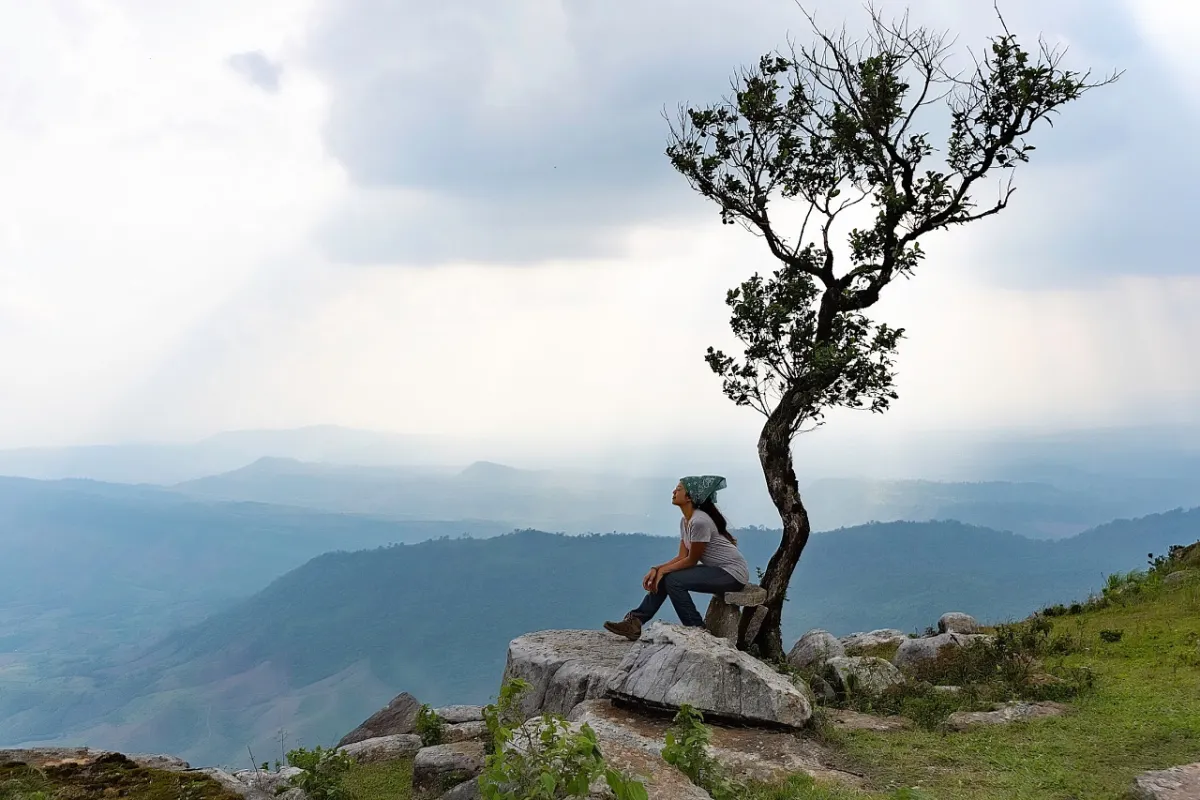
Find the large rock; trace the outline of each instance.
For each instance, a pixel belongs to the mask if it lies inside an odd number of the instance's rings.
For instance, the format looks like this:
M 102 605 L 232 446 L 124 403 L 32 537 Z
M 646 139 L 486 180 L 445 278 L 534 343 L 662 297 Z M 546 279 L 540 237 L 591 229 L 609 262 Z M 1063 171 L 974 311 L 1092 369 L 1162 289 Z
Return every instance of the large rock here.
M 986 712 L 954 712 L 947 718 L 946 727 L 951 730 L 964 731 L 976 727 L 1009 723 L 1047 717 L 1062 715 L 1068 711 L 1068 707 L 1059 703 L 1049 702 L 1030 703 L 1026 702 L 1010 702 L 995 710 Z
M 478 779 L 473 779 L 462 783 L 443 794 L 439 800 L 481 800 L 482 797 Z
M 303 774 L 304 770 L 291 766 L 284 766 L 277 772 L 266 770 L 241 770 L 233 773 L 234 777 L 252 788 L 260 790 L 272 796 L 282 793 L 291 788 L 291 779 Z
M 1141 774 L 1135 779 L 1132 794 L 1138 800 L 1193 800 L 1200 797 L 1200 762 L 1174 767 L 1163 770 L 1149 771 Z
M 801 737 L 788 732 L 740 727 L 711 726 L 711 739 L 707 751 L 714 759 L 740 778 L 769 783 L 786 780 L 788 775 L 803 772 L 818 780 L 833 781 L 847 786 L 858 787 L 862 785 L 859 776 L 836 769 L 834 765 L 837 756 L 827 747 L 813 737 Z M 595 731 L 604 748 L 613 743 L 641 750 L 652 756 L 660 757 L 671 720 L 660 716 L 645 716 L 628 709 L 615 706 L 609 701 L 592 700 L 583 702 L 571 712 L 569 719 L 574 722 L 585 723 Z
M 604 631 L 557 630 L 536 632 L 519 637 L 510 643 L 504 675 L 505 680 L 520 678 L 528 682 L 532 688 L 519 699 L 519 709 L 526 718 L 546 713 L 565 715 L 579 702 L 603 697 L 611 681 L 617 676 L 619 666 L 635 643 Z
M 474 705 L 453 705 L 433 709 L 435 713 L 447 724 L 455 724 L 482 721 L 484 718 L 482 706 Z
M 1162 580 L 1165 585 L 1173 585 L 1180 584 L 1191 581 L 1200 577 L 1200 570 L 1194 569 L 1185 569 L 1170 573 Z
M 976 641 L 985 641 L 991 638 L 985 635 L 977 634 L 942 633 L 935 636 L 915 639 L 907 639 L 901 643 L 893 659 L 892 663 L 902 670 L 910 670 L 937 659 L 940 653 L 947 648 L 964 647 Z
M 736 646 L 741 614 L 741 609 L 737 606 L 725 602 L 721 596 L 714 595 L 708 605 L 704 619 L 705 628 L 714 636 L 724 639 Z
M 417 714 L 422 704 L 411 694 L 404 692 L 392 699 L 387 706 L 374 714 L 338 742 L 338 747 L 357 742 L 379 737 L 414 733 Z
M 342 746 L 339 749 L 360 763 L 371 763 L 396 760 L 414 755 L 422 748 L 421 737 L 415 734 L 397 734 L 388 736 L 376 737 Z
M 462 742 L 435 746 L 421 749 L 414 758 L 412 784 L 415 798 L 438 798 L 453 788 L 480 775 L 484 769 L 485 759 L 484 745 L 479 742 Z
M 845 656 L 845 646 L 830 632 L 820 629 L 815 629 L 807 632 L 797 641 L 787 656 L 787 660 L 790 665 L 798 669 L 806 669 L 814 667 L 818 667 L 831 658 Z
M 648 626 L 620 664 L 609 688 L 610 695 L 623 702 L 656 709 L 677 709 L 685 703 L 714 719 L 799 729 L 807 724 L 812 713 L 809 697 L 788 679 L 770 667 L 702 629 L 655 622 Z
M 485 738 L 488 733 L 486 723 L 482 721 L 473 721 L 444 726 L 444 743 L 453 743 L 463 741 L 476 740 Z
M 937 627 L 939 633 L 976 634 L 980 627 L 974 617 L 961 612 L 949 612 L 942 615 L 938 620 Z
M 194 774 L 201 774 L 205 775 L 229 791 L 238 794 L 246 800 L 274 800 L 273 794 L 251 786 L 237 779 L 234 775 L 215 767 L 210 767 L 187 771 Z
M 825 663 L 823 676 L 840 698 L 848 695 L 876 697 L 882 694 L 888 689 L 904 683 L 904 677 L 896 667 L 884 659 L 866 656 L 860 657 L 842 657 L 831 658 Z
M 840 641 L 848 653 L 850 652 L 867 650 L 873 648 L 900 644 L 909 638 L 906 633 L 898 629 L 879 629 L 868 632 L 857 632 L 841 638 Z

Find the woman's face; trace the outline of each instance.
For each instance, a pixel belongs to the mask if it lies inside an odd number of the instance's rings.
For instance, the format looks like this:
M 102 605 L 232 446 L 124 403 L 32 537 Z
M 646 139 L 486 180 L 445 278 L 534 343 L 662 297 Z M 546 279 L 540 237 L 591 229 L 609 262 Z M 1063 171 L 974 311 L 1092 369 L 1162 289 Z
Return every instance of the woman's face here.
M 681 481 L 675 488 L 672 495 L 672 505 L 680 506 L 690 501 L 690 500 L 686 491 Z

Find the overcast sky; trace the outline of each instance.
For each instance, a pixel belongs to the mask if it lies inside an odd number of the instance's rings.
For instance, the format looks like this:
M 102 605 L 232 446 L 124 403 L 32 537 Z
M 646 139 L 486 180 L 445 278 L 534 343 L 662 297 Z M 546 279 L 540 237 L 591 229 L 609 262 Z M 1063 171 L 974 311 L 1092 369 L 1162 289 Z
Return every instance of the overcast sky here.
M 792 0 L 255 0 L 0 0 L 0 322 L 0 446 L 196 438 L 226 429 L 331 423 L 382 430 L 519 438 L 561 450 L 701 435 L 751 442 L 760 418 L 727 402 L 702 357 L 708 344 L 729 346 L 725 290 L 772 263 L 757 238 L 728 225 L 668 167 L 662 110 L 720 99 L 732 70 L 808 31 Z M 1200 124 L 1200 6 L 1178 0 L 1008 0 L 1002 7 L 1015 33 L 1069 45 L 1069 66 L 1126 72 L 1120 83 L 1088 95 L 1035 135 L 1035 162 L 1019 169 L 1013 206 L 999 217 L 927 240 L 930 255 L 914 280 L 892 285 L 878 315 L 909 330 L 898 360 L 901 399 L 887 416 L 835 417 L 830 435 L 882 436 L 925 429 L 1122 424 L 1154 418 L 1195 421 L 1200 402 L 1200 276 L 1194 243 L 1200 167 L 1194 139 Z M 912 19 L 958 33 L 960 46 L 978 51 L 995 28 L 991 0 L 913 0 Z M 824 1 L 810 5 L 827 24 L 862 25 L 862 5 Z

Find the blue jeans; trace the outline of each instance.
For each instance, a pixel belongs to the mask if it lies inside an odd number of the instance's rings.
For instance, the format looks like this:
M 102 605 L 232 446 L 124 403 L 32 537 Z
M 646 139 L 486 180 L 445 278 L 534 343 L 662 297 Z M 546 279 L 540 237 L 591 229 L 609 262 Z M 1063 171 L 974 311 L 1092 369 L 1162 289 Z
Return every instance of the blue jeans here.
M 631 613 L 643 623 L 649 622 L 659 610 L 668 596 L 683 626 L 703 627 L 704 623 L 690 595 L 692 591 L 710 594 L 741 591 L 745 585 L 720 567 L 698 565 L 693 567 L 669 573 L 661 578 L 656 592 L 647 593 L 641 605 Z

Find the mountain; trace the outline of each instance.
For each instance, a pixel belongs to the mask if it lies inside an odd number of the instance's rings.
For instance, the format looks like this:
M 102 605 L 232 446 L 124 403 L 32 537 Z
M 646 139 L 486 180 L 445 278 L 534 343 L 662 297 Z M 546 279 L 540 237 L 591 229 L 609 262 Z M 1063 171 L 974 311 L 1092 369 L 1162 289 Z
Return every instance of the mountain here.
M 258 594 L 147 646 L 134 657 L 89 663 L 0 694 L 0 743 L 79 742 L 129 751 L 155 747 L 201 763 L 241 763 L 246 746 L 267 753 L 283 730 L 292 744 L 330 743 L 403 689 L 430 703 L 487 701 L 496 688 L 509 639 L 542 628 L 593 628 L 626 612 L 640 597 L 638 582 L 647 565 L 667 558 L 672 548 L 664 539 L 640 535 L 565 536 L 526 531 L 483 540 L 453 539 L 321 555 L 280 578 Z M 1142 567 L 1148 554 L 1197 538 L 1200 509 L 1112 523 L 1060 541 L 1040 541 L 954 522 L 873 524 L 814 536 L 793 579 L 784 634 L 791 640 L 812 626 L 840 633 L 881 626 L 922 629 L 947 610 L 963 610 L 990 621 L 1021 617 L 1039 607 L 1099 589 L 1106 573 Z M 779 534 L 757 530 L 741 532 L 743 548 L 753 565 L 764 566 Z

